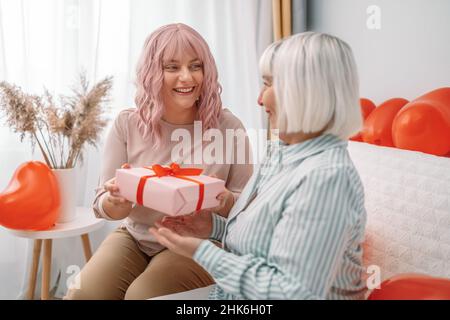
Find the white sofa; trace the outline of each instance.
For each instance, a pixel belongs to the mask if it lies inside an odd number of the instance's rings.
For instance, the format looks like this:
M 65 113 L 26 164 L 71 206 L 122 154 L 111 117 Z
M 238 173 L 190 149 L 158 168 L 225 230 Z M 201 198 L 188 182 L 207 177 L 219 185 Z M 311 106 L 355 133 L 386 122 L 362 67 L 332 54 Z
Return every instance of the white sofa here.
M 450 158 L 435 156 L 418 152 L 376 146 L 364 143 L 350 141 L 348 149 L 352 159 L 361 177 L 365 191 L 365 202 L 368 218 L 366 228 L 366 239 L 364 245 L 364 262 L 366 266 L 379 266 L 382 280 L 401 273 L 418 273 L 441 277 L 450 278 Z

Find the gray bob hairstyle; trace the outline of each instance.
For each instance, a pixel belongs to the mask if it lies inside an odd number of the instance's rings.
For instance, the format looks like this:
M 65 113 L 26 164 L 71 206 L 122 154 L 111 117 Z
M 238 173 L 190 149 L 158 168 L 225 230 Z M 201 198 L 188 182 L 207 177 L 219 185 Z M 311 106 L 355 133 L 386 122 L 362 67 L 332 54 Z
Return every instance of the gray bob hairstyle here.
M 300 132 L 309 133 L 323 132 L 323 134 L 332 134 L 344 140 L 357 133 L 362 125 L 362 118 L 359 101 L 359 83 L 356 66 L 351 48 L 343 41 L 331 35 L 313 32 L 304 32 L 271 44 L 265 51 L 260 60 L 260 70 L 263 76 L 273 77 L 273 85 L 277 107 L 277 120 L 279 132 L 288 133 Z

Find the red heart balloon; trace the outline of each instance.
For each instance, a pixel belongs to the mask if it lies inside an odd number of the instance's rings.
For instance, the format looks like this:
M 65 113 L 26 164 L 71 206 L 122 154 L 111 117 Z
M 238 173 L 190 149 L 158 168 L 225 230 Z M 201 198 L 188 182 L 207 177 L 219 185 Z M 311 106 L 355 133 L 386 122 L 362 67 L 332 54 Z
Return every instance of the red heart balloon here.
M 364 98 L 360 98 L 360 106 L 363 119 L 364 121 L 376 107 L 376 106 L 370 99 Z M 360 132 L 350 138 L 350 140 L 354 141 L 363 142 L 361 132 Z
M 392 136 L 392 123 L 395 117 L 402 107 L 408 103 L 408 100 L 401 98 L 394 98 L 386 101 L 372 111 L 365 121 L 362 131 L 362 138 L 364 142 L 377 145 L 390 147 L 394 147 Z
M 447 155 L 450 151 L 450 87 L 434 90 L 416 99 L 408 104 L 398 113 L 394 119 L 392 129 L 392 133 L 395 146 L 402 149 L 412 150 L 442 156 Z
M 361 98 L 360 100 L 360 104 L 361 110 L 363 117 L 364 120 L 370 115 L 373 110 L 375 110 L 376 106 L 370 99 L 365 98 Z
M 5 190 L 0 195 L 0 224 L 7 228 L 23 230 L 44 230 L 53 226 L 59 215 L 60 203 L 60 197 L 58 183 L 53 173 L 49 167 L 42 162 L 34 161 L 30 161 L 19 166 L 14 173 L 13 176 Z
M 375 289 L 370 295 L 368 299 L 371 300 L 450 300 L 450 279 L 440 278 L 418 274 L 403 274 L 392 277 L 381 284 L 380 289 Z

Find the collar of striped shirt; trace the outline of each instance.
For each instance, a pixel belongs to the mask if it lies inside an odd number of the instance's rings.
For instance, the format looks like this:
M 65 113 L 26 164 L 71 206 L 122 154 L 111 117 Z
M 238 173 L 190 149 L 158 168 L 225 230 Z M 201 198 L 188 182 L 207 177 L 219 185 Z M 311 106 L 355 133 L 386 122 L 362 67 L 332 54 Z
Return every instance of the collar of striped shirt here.
M 348 143 L 331 134 L 326 134 L 305 141 L 300 143 L 289 145 L 280 140 L 269 141 L 267 150 L 268 154 L 267 164 L 268 162 L 271 166 L 275 163 L 281 164 L 283 166 L 291 165 L 292 163 L 297 162 L 328 149 L 339 147 L 346 147 Z

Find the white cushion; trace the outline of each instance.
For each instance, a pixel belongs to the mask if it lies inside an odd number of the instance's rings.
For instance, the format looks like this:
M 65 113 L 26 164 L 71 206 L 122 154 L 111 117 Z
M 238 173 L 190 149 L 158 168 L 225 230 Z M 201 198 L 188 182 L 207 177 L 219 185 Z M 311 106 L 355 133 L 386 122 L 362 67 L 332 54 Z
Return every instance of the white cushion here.
M 428 154 L 378 146 L 350 141 L 348 149 L 352 159 L 361 177 L 365 191 L 365 203 L 368 217 L 366 229 L 366 238 L 364 248 L 364 262 L 366 266 L 375 265 L 380 267 L 382 281 L 398 273 L 413 272 L 450 278 L 450 158 L 433 156 Z

